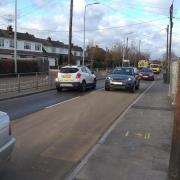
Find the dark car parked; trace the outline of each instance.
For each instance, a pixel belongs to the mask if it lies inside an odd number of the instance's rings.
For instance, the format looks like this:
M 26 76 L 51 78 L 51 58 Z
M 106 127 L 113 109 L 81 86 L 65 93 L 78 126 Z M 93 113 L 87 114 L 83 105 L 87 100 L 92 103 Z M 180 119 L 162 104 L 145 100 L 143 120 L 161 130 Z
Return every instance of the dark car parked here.
M 109 91 L 114 88 L 124 88 L 130 91 L 131 92 L 135 92 L 135 89 L 139 89 L 140 83 L 139 75 L 137 74 L 136 73 L 134 68 L 132 67 L 117 67 L 106 77 L 105 84 L 105 90 L 108 91 Z
M 154 78 L 154 74 L 153 71 L 149 68 L 143 68 L 139 71 L 139 75 L 141 79 L 146 80 L 152 80 L 153 82 Z

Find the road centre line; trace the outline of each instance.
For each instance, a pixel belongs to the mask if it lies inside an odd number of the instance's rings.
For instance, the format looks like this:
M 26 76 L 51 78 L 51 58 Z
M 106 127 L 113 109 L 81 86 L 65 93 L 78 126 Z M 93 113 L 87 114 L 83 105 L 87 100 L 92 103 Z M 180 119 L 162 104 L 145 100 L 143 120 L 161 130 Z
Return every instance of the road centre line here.
M 77 96 L 77 97 L 66 100 L 56 104 L 46 107 L 44 108 L 47 109 L 54 107 L 65 103 L 66 103 L 77 99 L 81 97 L 79 96 Z
M 134 102 L 131 103 L 127 108 L 115 121 L 110 127 L 104 134 L 100 139 L 85 156 L 69 175 L 69 176 L 66 177 L 66 180 L 73 180 L 75 177 L 80 171 L 87 163 L 90 158 L 97 150 L 105 141 L 107 138 L 117 125 L 117 124 L 121 122 L 123 118 L 134 104 L 138 102 L 153 86 L 155 84 L 155 80 L 143 93 L 142 91 L 142 94 L 135 99 Z M 150 134 L 148 137 L 150 138 Z

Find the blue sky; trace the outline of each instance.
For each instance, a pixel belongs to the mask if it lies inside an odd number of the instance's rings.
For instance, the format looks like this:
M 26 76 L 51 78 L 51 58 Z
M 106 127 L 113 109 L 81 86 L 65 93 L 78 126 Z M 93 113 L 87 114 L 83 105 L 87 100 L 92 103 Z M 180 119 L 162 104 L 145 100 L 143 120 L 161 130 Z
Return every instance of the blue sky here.
M 83 17 L 85 4 L 97 2 L 101 4 L 88 6 L 86 16 L 86 44 L 96 44 L 104 48 L 108 47 L 109 48 L 113 47 L 116 43 L 121 43 L 128 37 L 130 45 L 138 46 L 139 39 L 141 41 L 142 46 L 141 48 L 143 52 L 147 52 L 151 54 L 151 58 L 154 59 L 161 58 L 165 52 L 166 34 L 166 28 L 169 21 L 168 17 L 169 15 L 169 8 L 172 1 L 170 0 L 134 0 L 130 1 L 124 0 L 100 0 L 96 1 L 92 0 L 74 0 L 73 34 L 73 43 L 82 46 L 83 40 Z M 39 37 L 46 38 L 49 36 L 53 39 L 67 43 L 68 41 L 69 6 L 70 0 L 18 0 L 18 31 L 31 33 Z M 12 19 L 14 15 L 14 0 L 6 0 L 0 3 L 0 28 L 4 29 L 9 24 L 15 25 Z M 180 56 L 180 51 L 179 53 L 180 46 L 179 42 L 180 38 L 180 33 L 178 29 L 180 22 L 180 10 L 176 7 L 180 7 L 180 1 L 174 0 L 174 7 L 175 10 L 174 15 L 173 42 L 173 50 L 177 56 Z

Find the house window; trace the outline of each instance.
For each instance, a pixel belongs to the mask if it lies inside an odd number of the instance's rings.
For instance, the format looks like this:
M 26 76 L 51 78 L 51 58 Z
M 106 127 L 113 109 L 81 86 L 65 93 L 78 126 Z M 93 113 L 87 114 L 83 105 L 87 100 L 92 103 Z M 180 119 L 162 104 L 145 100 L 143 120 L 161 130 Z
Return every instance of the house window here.
M 52 47 L 52 53 L 55 53 L 56 52 L 56 48 Z
M 14 40 L 10 40 L 10 47 L 13 48 L 14 48 Z
M 36 51 L 40 51 L 41 49 L 41 45 L 39 44 L 35 44 L 35 49 Z
M 77 52 L 74 52 L 74 56 L 78 55 L 77 54 Z
M 0 39 L 0 47 L 4 47 L 4 39 Z
M 31 49 L 31 44 L 27 42 L 24 42 L 24 49 Z

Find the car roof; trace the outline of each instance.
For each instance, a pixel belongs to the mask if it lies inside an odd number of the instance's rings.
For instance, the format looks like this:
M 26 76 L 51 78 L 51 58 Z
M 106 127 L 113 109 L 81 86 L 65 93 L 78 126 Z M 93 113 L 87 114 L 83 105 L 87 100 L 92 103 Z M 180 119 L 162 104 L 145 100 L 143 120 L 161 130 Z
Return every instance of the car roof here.
M 121 66 L 117 66 L 119 67 L 115 67 L 114 69 L 118 68 L 116 69 L 121 68 L 128 69 L 126 68 L 132 69 L 135 67 L 129 67 Z
M 61 67 L 64 68 L 77 68 L 84 67 L 86 66 L 76 65 L 68 65 L 66 66 Z

